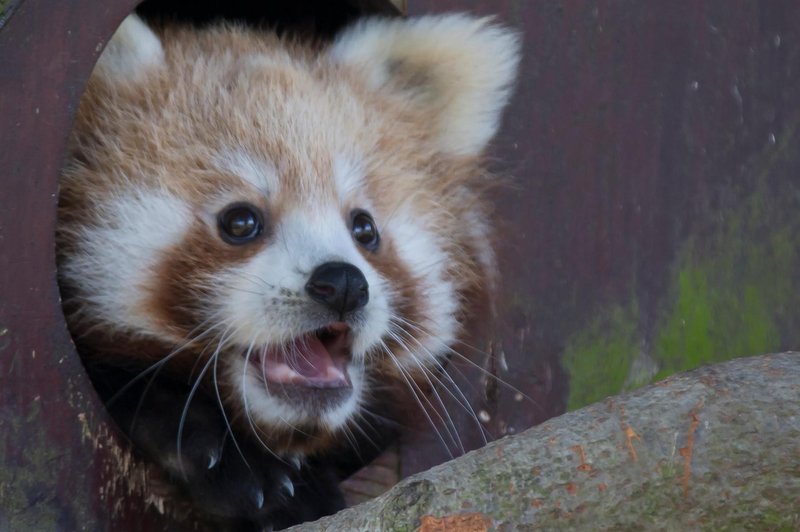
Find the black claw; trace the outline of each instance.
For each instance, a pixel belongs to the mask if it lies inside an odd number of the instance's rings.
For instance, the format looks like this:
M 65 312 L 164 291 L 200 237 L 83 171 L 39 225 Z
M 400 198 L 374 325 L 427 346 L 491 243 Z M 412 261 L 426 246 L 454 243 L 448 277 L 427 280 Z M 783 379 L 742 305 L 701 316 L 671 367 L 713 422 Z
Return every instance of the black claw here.
M 256 488 L 254 492 L 251 494 L 254 503 L 257 509 L 262 509 L 264 505 L 265 499 L 263 491 L 259 488 Z
M 287 477 L 283 477 L 281 481 L 281 488 L 289 497 L 293 497 L 295 492 L 294 489 L 294 485 L 291 480 Z
M 213 452 L 208 455 L 207 469 L 211 469 L 215 467 L 219 462 L 219 452 Z

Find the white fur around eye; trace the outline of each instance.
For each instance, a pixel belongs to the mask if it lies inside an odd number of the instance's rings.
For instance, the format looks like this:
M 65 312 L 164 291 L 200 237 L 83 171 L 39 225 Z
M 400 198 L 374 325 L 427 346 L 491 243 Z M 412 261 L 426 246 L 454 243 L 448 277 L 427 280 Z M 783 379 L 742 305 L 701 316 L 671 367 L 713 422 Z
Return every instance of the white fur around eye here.
M 358 199 L 363 195 L 362 191 L 365 179 L 363 167 L 353 161 L 355 159 L 342 155 L 337 155 L 334 159 L 333 167 L 332 171 L 334 180 L 336 184 L 340 202 L 345 205 L 349 200 Z M 362 208 L 366 208 L 366 205 L 358 205 Z
M 238 176 L 261 193 L 267 196 L 279 189 L 278 172 L 274 165 L 265 159 L 238 149 L 230 149 L 222 152 L 215 161 L 220 170 L 228 172 Z
M 152 333 L 159 330 L 151 314 L 144 309 L 142 304 L 149 294 L 161 254 L 180 242 L 188 229 L 192 219 L 190 207 L 180 199 L 162 192 L 144 189 L 133 189 L 114 196 L 98 209 L 99 222 L 95 225 L 88 225 L 80 229 L 79 247 L 61 266 L 61 275 L 79 289 L 80 297 L 93 307 L 91 314 L 113 324 L 114 328 L 126 328 L 135 332 Z
M 313 269 L 326 262 L 339 261 L 351 263 L 360 269 L 365 276 L 370 288 L 370 300 L 364 311 L 365 318 L 354 339 L 353 358 L 360 359 L 379 342 L 388 325 L 389 285 L 359 252 L 337 207 L 315 211 L 307 205 L 283 215 L 269 245 L 246 262 L 221 271 L 215 284 L 215 295 L 211 304 L 218 315 L 224 316 L 237 325 L 230 331 L 230 340 L 239 345 L 273 345 L 283 343 L 298 335 L 328 324 L 333 319 L 306 295 L 305 286 Z

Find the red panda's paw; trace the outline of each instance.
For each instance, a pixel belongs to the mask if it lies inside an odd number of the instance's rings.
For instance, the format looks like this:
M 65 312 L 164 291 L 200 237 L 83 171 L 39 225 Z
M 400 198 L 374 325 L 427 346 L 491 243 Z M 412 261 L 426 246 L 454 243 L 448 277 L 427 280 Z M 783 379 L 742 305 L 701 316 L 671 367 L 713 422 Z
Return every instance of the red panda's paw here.
M 312 521 L 344 508 L 344 500 L 338 488 L 341 479 L 336 468 L 317 466 L 314 462 L 303 462 L 293 457 L 279 457 L 269 453 L 261 444 L 251 441 L 239 442 L 237 447 L 228 436 L 221 442 L 204 436 L 189 441 L 184 454 L 185 460 L 191 463 L 191 474 L 184 466 L 184 476 L 176 479 L 197 506 L 235 530 L 264 530 L 281 529 L 307 521 Z
M 264 530 L 287 527 L 308 520 L 313 520 L 341 509 L 345 504 L 337 488 L 341 478 L 337 469 L 320 467 L 295 455 L 277 455 L 258 437 L 239 432 L 234 440 L 230 412 L 224 413 L 216 396 L 201 388 L 194 390 L 184 382 L 156 375 L 148 384 L 147 379 L 139 379 L 127 387 L 123 383 L 130 382 L 131 375 L 117 370 L 118 376 L 112 371 L 103 371 L 102 375 L 110 390 L 125 391 L 111 396 L 107 406 L 121 428 L 126 431 L 138 451 L 157 464 L 202 513 L 225 529 L 242 530 Z M 92 372 L 100 374 L 99 367 Z

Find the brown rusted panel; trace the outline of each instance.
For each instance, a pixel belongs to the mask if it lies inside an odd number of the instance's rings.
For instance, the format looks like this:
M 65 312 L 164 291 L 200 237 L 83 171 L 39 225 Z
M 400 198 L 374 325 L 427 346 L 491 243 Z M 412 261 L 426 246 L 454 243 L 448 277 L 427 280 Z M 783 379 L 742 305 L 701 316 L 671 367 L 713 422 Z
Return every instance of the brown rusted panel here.
M 0 153 L 0 321 L 0 435 L 0 528 L 15 530 L 101 530 L 124 524 L 130 530 L 157 530 L 160 520 L 153 510 L 143 512 L 141 499 L 126 496 L 126 484 L 118 479 L 121 454 L 101 404 L 97 400 L 70 341 L 61 312 L 55 279 L 54 228 L 58 173 L 73 112 L 84 83 L 107 37 L 136 2 L 132 0 L 101 3 L 79 0 L 67 3 L 22 0 L 0 32 L 0 129 L 3 138 Z
M 498 239 L 503 277 L 497 331 L 505 361 L 475 353 L 473 359 L 481 365 L 497 367 L 500 377 L 532 398 L 534 405 L 505 386 L 464 388 L 493 437 L 528 427 L 579 403 L 580 390 L 570 387 L 569 364 L 589 360 L 593 351 L 626 352 L 619 384 L 606 395 L 630 386 L 635 364 L 646 365 L 643 380 L 725 357 L 798 347 L 797 313 L 781 292 L 797 292 L 800 264 L 794 249 L 800 202 L 796 126 L 800 104 L 800 3 L 788 1 L 687 0 L 668 2 L 566 0 L 559 2 L 530 2 L 526 0 L 417 0 L 409 4 L 410 15 L 463 9 L 494 16 L 520 29 L 525 45 L 518 88 L 491 157 L 491 167 L 512 185 L 497 192 Z M 403 472 L 421 470 L 450 456 L 435 436 L 422 435 L 404 447 Z M 479 432 L 465 410 L 449 402 L 466 449 L 481 444 Z M 572 384 L 579 387 L 610 370 L 599 366 L 618 364 L 618 358 L 598 356 L 595 368 L 572 369 Z M 468 371 L 469 381 L 477 383 L 478 371 Z

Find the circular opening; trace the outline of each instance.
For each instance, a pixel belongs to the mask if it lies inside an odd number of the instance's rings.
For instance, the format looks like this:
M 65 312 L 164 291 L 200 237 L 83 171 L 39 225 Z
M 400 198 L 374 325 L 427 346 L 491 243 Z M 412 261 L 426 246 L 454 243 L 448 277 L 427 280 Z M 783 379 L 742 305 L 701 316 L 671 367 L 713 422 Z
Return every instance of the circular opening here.
M 147 0 L 136 11 L 143 19 L 161 24 L 176 22 L 202 26 L 220 19 L 240 22 L 262 28 L 273 28 L 277 31 L 326 38 L 357 17 L 370 14 L 398 14 L 389 1 L 359 0 L 288 2 L 258 2 L 230 1 L 225 3 Z M 129 436 L 136 422 L 160 404 L 143 402 L 128 392 L 132 390 L 142 395 L 150 390 L 151 377 L 158 374 L 158 364 L 147 367 L 155 370 L 137 368 L 133 373 L 128 364 L 132 352 L 152 354 L 155 342 L 142 337 L 120 339 L 116 331 L 103 330 L 73 295 L 76 288 L 61 284 L 65 314 L 79 352 L 86 361 L 91 355 L 101 355 L 105 358 L 119 356 L 119 365 L 88 364 L 89 373 L 97 391 L 105 402 L 113 399 L 115 406 L 108 408 L 117 422 Z M 94 218 L 86 223 L 96 226 L 124 223 L 125 216 L 134 213 L 127 206 L 114 204 L 115 199 L 92 190 L 90 185 L 79 187 L 64 187 L 60 196 L 60 228 L 69 227 L 69 223 L 90 211 Z M 106 261 L 111 263 L 115 258 L 104 250 L 102 240 L 92 243 L 95 255 L 72 261 L 67 276 L 65 257 L 74 258 L 75 242 L 83 234 L 72 229 L 58 233 L 60 278 L 80 276 L 82 270 Z M 75 176 L 80 168 L 103 166 L 104 152 L 81 153 L 73 131 L 65 168 Z M 92 105 L 102 105 L 91 88 L 84 97 L 76 128 L 83 128 L 80 135 L 96 135 L 88 130 L 94 127 Z M 154 239 L 160 238 L 171 229 L 166 225 L 157 227 L 147 236 L 128 234 L 130 241 L 125 245 L 138 246 L 144 252 Z M 176 417 L 176 425 L 184 421 L 183 403 L 156 413 Z M 164 435 L 151 432 L 144 441 L 153 441 L 152 448 L 142 450 L 145 455 L 158 451 Z M 125 298 L 124 294 L 102 292 L 108 289 L 101 281 L 93 287 L 98 298 Z M 170 381 L 184 397 L 197 393 L 193 386 Z M 216 397 L 204 397 L 211 411 L 217 411 Z M 131 174 L 129 169 L 104 167 L 104 171 Z M 196 377 L 198 372 L 214 370 L 188 367 L 186 372 Z M 137 215 L 148 217 L 146 205 Z M 169 438 L 175 439 L 175 430 L 170 428 Z M 135 379 L 136 386 L 128 389 L 128 383 Z M 109 269 L 107 273 L 125 275 L 119 270 L 115 272 Z M 103 149 L 114 150 L 114 145 L 104 145 Z M 77 209 L 70 205 L 82 205 L 85 209 Z M 80 230 L 82 222 L 71 226 Z M 127 301 L 118 301 L 114 304 L 124 305 Z

